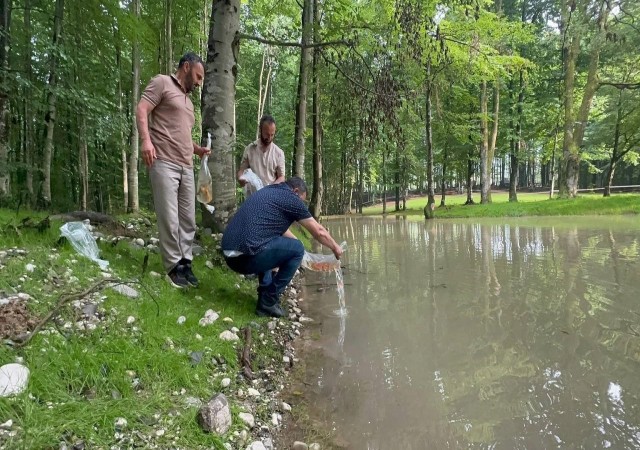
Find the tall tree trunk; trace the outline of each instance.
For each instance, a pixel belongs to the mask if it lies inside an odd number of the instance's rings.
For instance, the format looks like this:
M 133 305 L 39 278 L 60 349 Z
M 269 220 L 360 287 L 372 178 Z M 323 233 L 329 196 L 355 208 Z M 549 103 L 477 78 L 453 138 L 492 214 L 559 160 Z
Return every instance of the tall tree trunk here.
M 485 204 L 490 202 L 489 194 L 491 182 L 490 175 L 491 172 L 489 156 L 488 114 L 487 82 L 483 80 L 480 87 L 481 91 L 480 100 L 480 136 L 481 140 L 480 145 L 480 174 L 481 196 L 481 204 Z
M 320 48 L 315 48 L 313 54 L 313 62 L 312 71 L 314 88 L 313 95 L 313 188 L 310 205 L 310 211 L 316 219 L 320 217 L 322 213 L 323 193 L 323 171 L 322 136 L 321 107 L 319 65 L 319 56 Z M 314 21 L 314 42 L 319 42 L 320 38 L 319 34 L 320 28 L 320 17 L 318 4 L 318 0 L 313 0 Z
M 605 31 L 606 20 L 610 10 L 607 0 L 600 0 L 598 4 L 597 29 L 595 36 L 591 39 L 591 48 L 589 52 L 587 78 L 583 91 L 581 103 L 577 115 L 575 111 L 575 91 L 576 65 L 580 50 L 580 44 L 583 37 L 580 30 L 585 24 L 574 27 L 576 30 L 563 49 L 564 89 L 564 112 L 565 118 L 563 142 L 563 163 L 560 173 L 561 177 L 559 191 L 559 197 L 575 197 L 577 194 L 579 174 L 580 150 L 583 140 L 592 101 L 598 87 L 598 69 L 600 52 Z M 562 6 L 562 30 L 565 34 L 570 24 L 571 11 L 576 2 L 565 0 Z M 587 6 L 585 1 L 580 1 L 578 7 L 583 17 L 587 16 Z
M 79 134 L 78 138 L 79 150 L 79 169 L 81 185 L 81 207 L 82 211 L 87 211 L 87 204 L 89 185 L 88 178 L 89 180 L 88 155 L 88 148 L 86 136 L 86 119 L 84 114 L 80 114 L 78 119 L 79 123 Z
M 203 224 L 219 231 L 224 230 L 236 205 L 236 189 L 233 151 L 236 133 L 235 126 L 235 90 L 239 44 L 236 36 L 239 32 L 240 0 L 213 0 L 211 14 L 205 79 L 202 91 L 202 104 L 203 136 L 211 133 L 212 140 L 211 155 L 209 159 L 209 167 L 213 181 L 213 204 L 216 209 L 214 215 L 203 214 Z
M 428 59 L 426 67 L 426 117 L 425 130 L 426 134 L 427 182 L 428 200 L 423 211 L 425 219 L 430 219 L 434 218 L 435 212 L 435 188 L 433 168 L 434 164 L 432 131 L 432 98 L 431 61 Z
M 517 114 L 516 116 L 515 135 L 511 140 L 510 163 L 510 172 L 509 176 L 510 180 L 509 193 L 509 202 L 517 202 L 517 189 L 519 181 L 519 168 L 522 145 L 522 126 L 523 114 L 524 92 L 524 75 L 522 69 L 519 74 L 519 82 L 517 106 L 516 108 Z
M 448 153 L 449 141 L 447 140 L 444 145 L 443 161 L 442 168 L 442 173 L 441 194 L 441 198 L 440 207 L 444 207 L 446 203 L 446 177 L 448 166 Z
M 25 165 L 25 188 L 27 197 L 26 203 L 33 206 L 34 199 L 33 176 L 33 111 L 31 107 L 31 94 L 29 89 L 25 88 L 23 92 L 24 112 L 24 142 L 23 161 Z M 31 0 L 25 0 L 24 5 L 24 59 L 25 57 L 24 65 L 25 77 L 30 86 L 33 78 L 32 59 L 31 5 Z
M 388 149 L 388 143 L 386 143 L 382 153 L 382 192 L 383 190 L 382 197 L 382 212 L 384 216 L 387 212 L 387 166 L 386 168 Z
M 490 204 L 492 201 L 491 193 L 493 176 L 492 177 L 493 169 L 493 163 L 497 141 L 499 122 L 500 98 L 500 79 L 496 78 L 494 86 L 493 107 L 494 105 L 493 118 L 493 126 L 492 131 L 489 137 L 487 156 L 488 173 L 489 185 L 488 184 L 487 199 Z
M 122 55 L 120 43 L 120 34 L 119 29 L 116 29 L 114 34 L 115 38 L 116 48 L 117 85 L 118 103 L 118 109 L 120 120 L 120 136 L 119 143 L 121 159 L 123 194 L 123 210 L 128 212 L 129 193 L 127 155 L 127 147 L 125 139 L 124 109 L 123 98 L 122 75 Z
M 472 179 L 474 171 L 473 165 L 472 148 L 469 151 L 467 161 L 467 166 L 466 187 L 467 197 L 465 205 L 471 205 L 475 203 L 472 197 Z
M 295 132 L 292 169 L 293 175 L 304 178 L 305 146 L 306 117 L 307 103 L 307 90 L 309 66 L 311 65 L 312 55 L 312 50 L 308 46 L 311 37 L 313 16 L 313 5 L 312 0 L 304 0 L 303 4 L 302 19 L 302 43 L 299 72 L 296 106 Z
M 165 0 L 164 30 L 165 56 L 165 74 L 172 74 L 174 71 L 173 53 L 172 30 L 172 0 Z
M 396 145 L 395 152 L 395 174 L 394 172 L 395 207 L 394 211 L 396 212 L 400 210 L 400 164 L 399 147 L 400 146 Z
M 140 94 L 140 45 L 137 36 L 133 38 L 132 51 L 132 82 L 131 105 L 131 119 L 132 117 L 128 169 L 128 185 L 129 191 L 128 212 L 138 213 L 139 209 L 138 160 L 139 162 L 139 134 L 135 118 L 136 110 Z M 141 12 L 141 0 L 132 0 L 131 6 L 136 22 L 140 20 Z
M 263 58 L 259 82 L 258 107 L 257 121 L 256 126 L 256 140 L 259 138 L 260 134 L 259 124 L 264 112 L 265 105 L 266 103 L 269 90 L 269 85 L 273 66 L 271 63 L 269 52 L 269 48 L 267 45 L 263 53 Z M 266 80 L 263 88 L 263 80 L 265 65 L 269 66 L 268 67 L 268 72 L 266 76 Z
M 10 28 L 11 6 L 11 0 L 1 0 L 0 3 L 0 197 L 7 196 L 11 194 L 10 177 L 10 172 L 8 169 L 9 154 L 8 149 L 8 129 L 9 107 L 9 94 L 6 83 L 6 75 L 8 71 L 8 63 L 10 47 Z
M 611 158 L 610 157 L 610 162 L 606 177 L 606 183 L 603 197 L 609 197 L 610 195 L 611 186 L 613 179 L 617 162 L 620 157 L 619 143 L 620 141 L 620 130 L 622 119 L 622 110 L 623 90 L 619 89 L 619 96 L 617 104 L 616 117 L 616 121 L 614 133 L 614 140 Z
M 52 44 L 53 50 L 50 57 L 50 68 L 48 86 L 48 111 L 45 118 L 46 126 L 46 133 L 43 156 L 43 180 L 41 196 L 41 206 L 47 210 L 51 205 L 51 168 L 54 150 L 53 145 L 53 141 L 56 117 L 56 106 L 57 70 L 58 54 L 62 33 L 62 29 L 64 9 L 64 0 L 56 0 Z

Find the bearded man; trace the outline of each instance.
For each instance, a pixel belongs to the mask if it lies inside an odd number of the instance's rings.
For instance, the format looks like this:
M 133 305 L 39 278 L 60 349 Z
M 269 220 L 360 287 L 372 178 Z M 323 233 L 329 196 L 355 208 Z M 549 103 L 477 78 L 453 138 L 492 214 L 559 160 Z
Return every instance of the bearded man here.
M 159 245 L 164 267 L 167 273 L 167 279 L 174 287 L 183 288 L 198 285 L 198 280 L 192 270 L 192 246 L 196 230 L 195 215 L 195 187 L 193 167 L 193 154 L 202 157 L 210 153 L 208 149 L 202 147 L 193 142 L 191 132 L 195 122 L 194 108 L 189 96 L 204 80 L 204 64 L 202 59 L 194 53 L 187 53 L 180 60 L 176 73 L 171 75 L 158 75 L 152 78 L 142 95 L 136 110 L 137 125 L 142 144 L 141 156 L 148 169 L 159 232 Z
M 251 169 L 261 180 L 264 186 L 281 183 L 285 181 L 285 163 L 284 152 L 273 142 L 276 134 L 276 124 L 274 118 L 268 115 L 264 115 L 261 119 L 259 125 L 259 138 L 247 146 L 244 151 L 237 175 L 237 179 L 243 187 L 247 182 L 243 178 L 243 174 L 246 169 Z

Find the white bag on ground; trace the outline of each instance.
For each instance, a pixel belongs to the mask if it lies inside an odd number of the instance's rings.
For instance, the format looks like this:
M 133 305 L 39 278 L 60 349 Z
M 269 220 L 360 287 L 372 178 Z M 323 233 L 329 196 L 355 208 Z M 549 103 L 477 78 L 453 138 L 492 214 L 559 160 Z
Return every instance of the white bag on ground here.
M 75 250 L 82 255 L 90 259 L 98 264 L 102 270 L 106 270 L 109 264 L 109 262 L 105 260 L 99 259 L 99 250 L 94 238 L 85 226 L 83 222 L 68 222 L 60 227 L 61 235 L 67 238 Z

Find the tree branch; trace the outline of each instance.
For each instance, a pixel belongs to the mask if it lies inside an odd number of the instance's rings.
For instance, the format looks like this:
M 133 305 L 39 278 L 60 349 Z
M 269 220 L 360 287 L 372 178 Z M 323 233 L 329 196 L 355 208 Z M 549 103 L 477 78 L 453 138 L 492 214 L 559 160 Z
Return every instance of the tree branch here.
M 600 82 L 597 87 L 607 86 L 611 86 L 621 90 L 628 89 L 640 89 L 640 82 L 638 83 L 626 83 L 606 82 Z
M 290 42 L 267 39 L 251 35 L 241 33 L 236 36 L 237 40 L 243 39 L 256 41 L 264 44 L 282 47 L 295 47 L 304 49 L 308 48 L 312 48 L 334 46 L 342 45 L 351 47 L 354 43 L 347 41 L 343 40 L 313 43 L 305 45 L 301 43 L 295 42 Z

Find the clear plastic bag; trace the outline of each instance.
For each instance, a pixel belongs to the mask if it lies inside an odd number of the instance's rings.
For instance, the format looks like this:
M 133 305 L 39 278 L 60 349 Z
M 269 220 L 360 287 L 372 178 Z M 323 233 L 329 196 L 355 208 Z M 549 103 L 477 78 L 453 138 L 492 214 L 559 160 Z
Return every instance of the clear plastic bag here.
M 203 157 L 202 158 L 197 183 L 197 200 L 205 206 L 210 213 L 214 212 L 215 208 L 208 204 L 213 200 L 212 179 L 208 165 L 208 155 Z M 210 133 L 208 134 L 207 145 L 206 149 L 210 149 L 211 141 Z
M 244 189 L 245 196 L 248 196 L 256 192 L 264 187 L 262 180 L 250 169 L 246 169 L 240 179 L 245 180 L 246 182 Z
M 327 272 L 331 272 L 340 269 L 340 260 L 336 259 L 333 254 L 324 254 L 310 253 L 305 251 L 301 265 L 301 267 L 314 271 Z M 340 246 L 343 250 L 343 252 L 346 251 L 346 242 L 342 242 Z
M 109 262 L 105 260 L 99 259 L 99 250 L 94 238 L 85 226 L 83 222 L 68 222 L 60 227 L 61 235 L 67 238 L 75 250 L 82 255 L 90 259 L 98 264 L 102 270 L 106 270 L 109 264 Z

